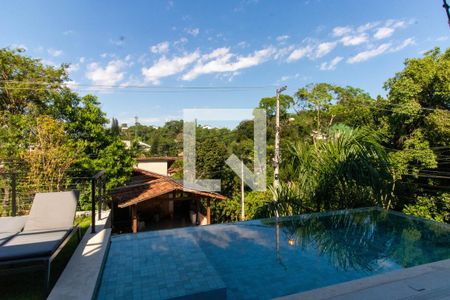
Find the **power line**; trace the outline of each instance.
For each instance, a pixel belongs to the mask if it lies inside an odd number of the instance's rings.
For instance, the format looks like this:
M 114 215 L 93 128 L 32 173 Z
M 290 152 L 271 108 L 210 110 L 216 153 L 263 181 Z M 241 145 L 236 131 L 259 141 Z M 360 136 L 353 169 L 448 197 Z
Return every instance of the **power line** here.
M 127 89 L 131 88 L 142 89 L 165 90 L 217 90 L 215 89 L 222 90 L 247 89 L 264 89 L 273 88 L 275 85 L 269 85 L 229 86 L 169 86 L 142 85 L 116 85 L 94 84 L 77 83 L 63 82 L 56 82 L 30 81 L 8 80 L 0 80 L 0 83 L 26 84 L 31 85 L 41 85 L 45 86 L 49 85 L 56 84 L 63 86 L 95 87 L 102 88 L 110 88 Z M 29 89 L 26 87 L 18 87 L 16 88 L 23 89 Z M 9 87 L 7 88 L 15 89 L 16 87 Z

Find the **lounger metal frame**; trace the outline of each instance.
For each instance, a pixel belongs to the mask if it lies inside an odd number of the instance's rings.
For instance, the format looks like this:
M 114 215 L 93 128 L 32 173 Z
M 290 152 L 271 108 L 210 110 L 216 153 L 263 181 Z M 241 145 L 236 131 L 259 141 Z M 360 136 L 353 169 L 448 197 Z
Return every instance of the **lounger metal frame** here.
M 20 259 L 16 259 L 5 261 L 0 261 L 0 273 L 4 274 L 5 273 L 11 274 L 11 273 L 20 273 L 42 268 L 37 265 L 33 265 L 19 266 L 23 264 L 28 264 L 31 262 L 44 262 L 44 266 L 46 270 L 45 275 L 45 296 L 47 296 L 50 290 L 51 263 L 58 255 L 64 247 L 71 239 L 77 233 L 78 241 L 79 243 L 81 240 L 81 232 L 79 226 L 75 225 L 70 232 L 52 253 L 50 256 L 43 256 L 35 257 Z

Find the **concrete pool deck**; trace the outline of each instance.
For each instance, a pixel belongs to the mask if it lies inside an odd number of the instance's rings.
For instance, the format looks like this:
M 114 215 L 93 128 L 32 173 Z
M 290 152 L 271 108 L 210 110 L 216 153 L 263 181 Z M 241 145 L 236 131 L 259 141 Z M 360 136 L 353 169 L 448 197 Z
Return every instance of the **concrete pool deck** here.
M 108 225 L 109 217 L 109 211 L 102 211 L 102 218 L 96 220 L 96 233 L 92 234 L 90 226 L 81 241 L 47 299 L 54 300 L 64 299 L 71 300 L 89 300 L 93 298 L 101 272 L 103 263 L 106 257 L 107 250 L 111 234 L 111 230 Z
M 278 298 L 276 299 L 289 300 L 300 299 L 304 300 L 345 299 L 351 300 L 362 299 L 368 300 L 385 299 L 412 299 L 416 300 L 427 299 L 450 299 L 450 259 L 445 260 L 394 271 L 325 287 L 300 293 Z

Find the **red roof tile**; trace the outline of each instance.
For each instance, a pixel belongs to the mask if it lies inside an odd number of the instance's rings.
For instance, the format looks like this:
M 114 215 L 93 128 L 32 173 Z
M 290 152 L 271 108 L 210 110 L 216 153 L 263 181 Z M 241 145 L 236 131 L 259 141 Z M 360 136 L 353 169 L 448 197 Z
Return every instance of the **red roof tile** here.
M 216 193 L 197 190 L 192 188 L 185 188 L 182 184 L 177 182 L 170 177 L 139 169 L 135 169 L 136 172 L 142 174 L 147 175 L 150 177 L 160 177 L 156 179 L 150 179 L 145 182 L 137 184 L 131 184 L 114 189 L 111 193 L 113 201 L 119 203 L 118 207 L 122 208 L 145 201 L 149 200 L 162 195 L 175 191 L 187 192 L 195 195 L 218 199 L 219 200 L 224 200 L 227 198 L 222 195 Z

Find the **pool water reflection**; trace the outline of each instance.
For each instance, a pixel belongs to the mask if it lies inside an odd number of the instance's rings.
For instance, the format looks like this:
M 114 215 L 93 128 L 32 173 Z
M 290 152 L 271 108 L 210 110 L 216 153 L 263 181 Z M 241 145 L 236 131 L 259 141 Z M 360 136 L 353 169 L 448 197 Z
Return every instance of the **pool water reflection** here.
M 146 268 L 145 261 L 141 256 L 168 258 L 174 251 L 184 247 L 183 253 L 201 253 L 226 286 L 228 299 L 266 299 L 300 292 L 390 271 L 450 258 L 450 226 L 407 216 L 375 208 L 370 208 L 299 216 L 286 218 L 257 220 L 230 224 L 142 233 L 135 236 L 127 235 L 113 238 L 111 248 L 114 256 L 109 255 L 104 272 L 99 294 L 108 289 L 103 284 L 109 284 L 117 274 L 109 270 L 123 255 L 130 259 L 134 254 L 129 251 L 131 242 L 136 248 L 136 243 L 151 239 L 152 243 L 147 244 L 145 251 L 141 251 L 131 259 L 144 261 L 139 268 Z M 183 264 L 192 265 L 191 255 L 186 255 L 172 272 L 183 269 Z M 183 274 L 178 275 L 181 276 L 180 287 L 186 282 L 199 279 L 202 275 L 198 273 L 198 278 L 183 278 Z M 132 280 L 145 280 L 141 271 Z M 156 282 L 159 278 L 153 274 L 151 279 Z M 165 241 L 170 241 L 170 245 L 164 245 Z M 119 272 L 129 272 L 122 268 Z

